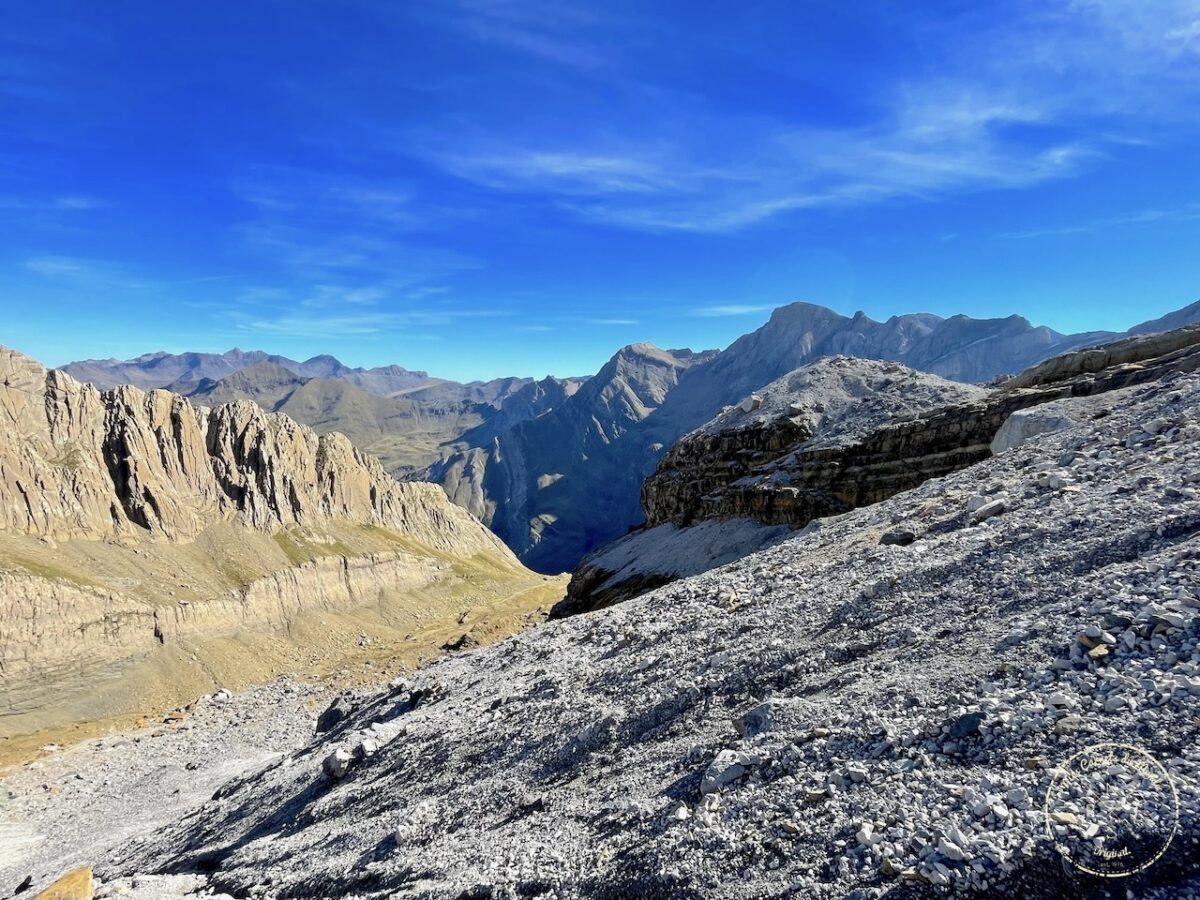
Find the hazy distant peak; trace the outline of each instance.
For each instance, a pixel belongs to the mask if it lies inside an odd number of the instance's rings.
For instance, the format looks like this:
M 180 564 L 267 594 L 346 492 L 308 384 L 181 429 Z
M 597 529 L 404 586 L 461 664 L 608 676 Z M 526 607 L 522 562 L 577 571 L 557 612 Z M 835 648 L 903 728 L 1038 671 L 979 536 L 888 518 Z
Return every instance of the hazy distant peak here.
M 271 360 L 261 360 L 237 371 L 223 379 L 224 383 L 248 382 L 303 383 L 306 379 L 282 365 Z
M 281 367 L 302 378 L 338 379 L 376 396 L 389 396 L 436 382 L 424 371 L 411 371 L 395 365 L 369 369 L 348 367 L 331 354 L 319 354 L 302 362 L 257 350 L 246 351 L 236 347 L 221 353 L 186 352 L 176 354 L 160 351 L 125 360 L 83 360 L 65 365 L 62 370 L 78 379 L 106 389 L 122 384 L 130 384 L 146 389 L 186 385 L 196 389 L 207 387 L 239 371 L 265 362 Z
M 1159 318 L 1142 323 L 1129 331 L 1129 335 L 1137 335 L 1154 333 L 1171 330 L 1195 323 L 1200 323 L 1200 299 L 1190 305 Z

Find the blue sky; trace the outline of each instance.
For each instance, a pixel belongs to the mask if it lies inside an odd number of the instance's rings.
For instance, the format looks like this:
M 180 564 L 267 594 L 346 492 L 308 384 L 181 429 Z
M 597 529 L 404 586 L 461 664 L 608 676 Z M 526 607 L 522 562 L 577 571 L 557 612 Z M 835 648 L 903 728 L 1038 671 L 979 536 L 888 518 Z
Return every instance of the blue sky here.
M 880 318 L 911 311 L 992 316 L 1016 313 L 1064 331 L 1124 327 L 1200 299 L 1200 0 L 1042 0 L 1006 3 L 780 2 L 584 2 L 569 0 L 435 0 L 420 2 L 69 3 L 47 0 L 6 9 L 0 54 L 0 341 L 51 362 L 158 350 L 260 348 L 302 357 L 325 351 L 362 366 L 394 362 L 455 377 L 591 373 L 620 345 L 642 339 L 666 346 L 719 347 L 764 321 L 772 307 L 798 298 Z

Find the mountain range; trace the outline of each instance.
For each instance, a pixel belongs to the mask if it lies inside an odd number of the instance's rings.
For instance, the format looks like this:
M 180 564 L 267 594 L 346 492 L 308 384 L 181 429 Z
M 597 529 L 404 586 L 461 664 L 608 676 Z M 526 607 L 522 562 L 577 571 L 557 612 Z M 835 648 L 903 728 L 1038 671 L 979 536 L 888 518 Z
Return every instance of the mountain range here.
M 1112 890 L 1155 900 L 1198 895 L 1194 849 L 1200 820 L 1200 651 L 1198 647 L 1200 328 L 1196 306 L 1117 335 L 1057 335 L 1016 320 L 867 319 L 794 304 L 722 352 L 623 347 L 593 378 L 474 386 L 481 420 L 443 444 L 424 476 L 446 484 L 399 482 L 342 434 L 321 435 L 268 407 L 286 406 L 315 416 L 327 395 L 337 416 L 368 402 L 463 402 L 466 386 L 441 383 L 386 397 L 260 359 L 220 378 L 178 381 L 193 397 L 125 385 L 103 391 L 0 347 L 0 648 L 0 755 L 29 763 L 3 775 L 9 801 L 0 816 L 0 886 L 44 898 L 495 896 L 674 897 L 1097 896 L 1064 849 L 1119 846 L 1160 854 Z M 646 524 L 584 559 L 548 627 L 535 625 L 566 580 L 532 574 L 513 554 L 546 566 L 644 514 Z M 1125 746 L 1129 766 L 1089 753 Z M 1002 368 L 1055 354 L 1008 378 Z M 461 506 L 489 520 L 506 545 Z
M 504 377 L 484 382 L 461 383 L 394 366 L 365 369 L 348 367 L 331 356 L 320 356 L 301 362 L 256 351 L 232 350 L 222 354 L 189 353 L 176 355 L 156 353 L 129 360 L 89 360 L 66 365 L 61 370 L 104 390 L 125 383 L 145 389 L 165 389 L 207 406 L 249 399 L 264 409 L 285 414 L 322 434 L 343 433 L 360 449 L 377 457 L 394 476 L 409 474 L 482 437 L 481 425 L 498 432 L 524 418 L 535 416 L 569 396 L 584 379 Z
M 352 369 L 327 356 L 299 363 L 261 353 L 150 355 L 133 360 L 75 362 L 64 369 L 101 386 L 125 380 L 145 386 L 171 386 L 200 403 L 249 398 L 272 410 L 284 411 L 319 431 L 343 431 L 359 446 L 379 455 L 392 472 L 441 484 L 452 499 L 484 521 L 533 569 L 544 572 L 568 571 L 588 552 L 611 541 L 642 521 L 638 492 L 665 452 L 687 433 L 713 418 L 720 410 L 818 357 L 837 355 L 891 361 L 959 382 L 986 382 L 1074 349 L 1200 321 L 1200 302 L 1121 333 L 1101 331 L 1065 334 L 1016 316 L 988 320 L 917 313 L 876 321 L 860 311 L 849 317 L 817 304 L 795 303 L 775 309 L 768 322 L 719 351 L 666 350 L 639 342 L 620 349 L 591 379 L 508 379 L 462 384 L 395 367 Z
M 104 390 L 126 383 L 144 389 L 165 388 L 174 384 L 198 383 L 207 380 L 217 380 L 254 365 L 268 363 L 305 378 L 336 378 L 367 392 L 385 396 L 440 382 L 423 371 L 411 371 L 395 365 L 369 369 L 348 367 L 331 355 L 318 355 L 302 362 L 260 351 L 245 351 L 235 348 L 222 354 L 190 352 L 175 354 L 159 351 L 127 360 L 94 359 L 72 362 L 61 369 L 81 381 L 91 383 Z
M 584 554 L 613 540 L 643 520 L 638 497 L 643 480 L 652 473 L 663 454 L 683 436 L 713 418 L 722 409 L 805 364 L 823 356 L 840 355 L 899 362 L 914 369 L 962 382 L 986 382 L 1066 351 L 1120 337 L 1107 331 L 1064 335 L 1016 316 L 982 321 L 959 315 L 945 320 L 928 314 L 897 316 L 880 323 L 859 312 L 850 318 L 814 304 L 796 303 L 776 309 L 767 323 L 718 352 L 663 351 L 644 343 L 623 348 L 574 396 L 535 420 L 524 422 L 430 466 L 422 476 L 443 485 L 452 499 L 471 510 L 501 536 L 526 564 L 538 571 L 555 572 L 573 568 Z M 1169 316 L 1172 325 L 1200 321 L 1200 302 Z M 1158 330 L 1158 322 L 1132 329 Z

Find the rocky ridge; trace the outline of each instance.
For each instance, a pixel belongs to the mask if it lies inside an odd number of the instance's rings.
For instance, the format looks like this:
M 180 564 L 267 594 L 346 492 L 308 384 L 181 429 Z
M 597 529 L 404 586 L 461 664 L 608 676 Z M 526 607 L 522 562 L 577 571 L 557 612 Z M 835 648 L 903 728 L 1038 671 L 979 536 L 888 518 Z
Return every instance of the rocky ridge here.
M 523 896 L 632 897 L 888 896 L 1181 897 L 1200 896 L 1194 848 L 1200 837 L 1200 489 L 1200 375 L 1171 372 L 1158 380 L 1113 391 L 1109 414 L 1034 437 L 1014 449 L 842 516 L 723 568 L 674 583 L 611 609 L 549 624 L 491 647 L 448 658 L 342 709 L 337 726 L 258 774 L 234 781 L 188 817 L 114 853 L 97 868 L 105 879 L 191 874 L 208 890 L 265 897 Z M 1168 774 L 1178 805 L 1130 807 L 1127 790 L 1090 807 L 1067 799 L 1047 812 L 1046 800 L 1072 755 L 1109 742 L 1138 746 Z M 1166 851 L 1126 878 L 1097 879 L 1063 861 L 1060 848 L 1092 846 L 1126 822 Z M 1096 777 L 1111 778 L 1137 788 L 1137 773 L 1118 767 Z M 881 540 L 899 530 L 913 535 L 908 543 Z
M 721 350 L 689 355 L 666 350 L 681 363 L 670 367 L 676 377 L 656 382 L 653 366 L 639 368 L 647 344 L 623 348 L 592 380 L 595 386 L 564 401 L 537 421 L 487 435 L 425 470 L 419 477 L 442 484 L 451 497 L 491 525 L 527 565 L 541 571 L 556 572 L 574 568 L 585 554 L 612 541 L 644 521 L 638 499 L 642 478 L 651 474 L 662 456 L 682 437 L 707 422 L 725 406 L 738 403 L 754 391 L 823 356 L 841 355 L 895 362 L 945 378 L 966 382 L 986 382 L 1072 349 L 1123 336 L 1104 332 L 1064 335 L 1014 316 L 988 320 L 920 314 L 897 316 L 880 323 L 860 312 L 850 317 L 810 303 L 795 303 L 775 309 L 767 323 Z M 637 387 L 642 376 L 662 390 L 652 404 L 630 403 L 626 423 L 612 432 L 604 426 L 609 412 L 594 399 L 607 391 L 619 395 Z M 1163 322 L 1185 324 L 1200 317 L 1200 303 L 1170 316 Z
M 954 384 L 893 364 L 833 357 L 806 366 L 751 395 L 679 441 L 642 486 L 642 504 L 647 526 L 586 557 L 573 575 L 566 598 L 554 608 L 557 616 L 608 605 L 678 577 L 705 570 L 704 560 L 680 556 L 687 566 L 677 566 L 655 548 L 664 539 L 680 544 L 696 524 L 728 522 L 732 534 L 746 535 L 749 522 L 800 529 L 812 520 L 876 502 L 1015 446 L 1029 437 L 1108 412 L 1104 393 L 1200 367 L 1200 325 L 1170 332 L 1136 337 L 1055 357 L 991 389 Z M 717 553 L 711 566 L 730 561 L 727 553 Z M 766 529 L 757 532 L 764 544 L 775 539 Z
M 429 627 L 431 619 L 486 619 L 517 628 L 523 615 L 555 596 L 555 583 L 526 571 L 503 543 L 432 484 L 401 484 L 339 434 L 319 435 L 287 418 L 243 400 L 205 410 L 167 391 L 122 387 L 102 392 L 7 349 L 0 360 L 0 505 L 0 738 L 169 705 L 215 681 L 241 687 L 305 665 L 307 671 L 333 666 L 367 640 L 385 653 L 408 653 L 404 638 Z M 499 623 L 480 641 L 506 632 Z
M 318 435 L 284 416 L 267 413 L 246 400 L 204 410 L 169 392 L 120 387 L 105 393 L 7 349 L 0 349 L 0 409 L 8 424 L 0 440 L 0 531 L 53 538 L 98 538 L 145 533 L 171 541 L 189 540 L 217 521 L 232 521 L 260 532 L 344 520 L 399 529 L 435 547 L 507 555 L 506 549 L 460 509 L 447 504 L 436 486 L 396 483 L 374 459 L 358 452 L 342 434 Z
M 648 527 L 667 522 L 685 526 L 696 520 L 747 517 L 769 524 L 803 525 L 817 516 L 829 515 L 872 502 L 920 482 L 914 481 L 897 488 L 852 470 L 839 458 L 850 449 L 875 439 L 882 429 L 918 421 L 948 407 L 971 407 L 988 395 L 984 388 L 952 382 L 892 363 L 837 356 L 824 358 L 788 374 L 719 414 L 715 419 L 681 439 L 664 457 L 655 473 L 643 484 L 642 503 Z M 836 458 L 836 474 L 854 493 L 830 487 L 821 500 L 792 485 L 787 473 L 808 469 L 813 458 Z M 885 442 L 879 448 L 880 462 L 907 470 L 912 462 L 901 457 L 897 445 Z M 953 443 L 944 440 L 938 452 L 952 451 Z M 973 441 L 963 441 L 968 451 Z

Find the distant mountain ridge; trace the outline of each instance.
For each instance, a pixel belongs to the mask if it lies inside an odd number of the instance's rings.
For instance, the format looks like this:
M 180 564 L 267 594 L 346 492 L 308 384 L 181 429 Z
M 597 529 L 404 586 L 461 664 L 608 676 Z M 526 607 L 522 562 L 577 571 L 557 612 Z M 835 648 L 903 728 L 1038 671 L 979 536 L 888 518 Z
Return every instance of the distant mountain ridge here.
M 963 315 L 944 318 L 929 314 L 896 315 L 881 323 L 860 312 L 848 317 L 816 304 L 795 303 L 776 309 L 762 327 L 737 339 L 722 352 L 663 351 L 646 343 L 624 347 L 578 393 L 532 422 L 522 423 L 432 465 L 422 476 L 443 485 L 450 497 L 487 522 L 531 568 L 549 573 L 572 568 L 584 554 L 616 538 L 643 520 L 638 500 L 641 483 L 671 446 L 729 405 L 815 359 L 837 355 L 889 361 L 960 382 L 987 382 L 1065 352 L 1125 336 L 1107 331 L 1065 335 L 1017 316 L 979 321 Z M 1128 334 L 1168 321 L 1172 327 L 1200 320 L 1199 302 L 1154 323 L 1135 327 Z M 649 405 L 631 400 L 644 394 L 655 398 Z M 672 378 L 663 378 L 658 366 L 672 367 Z M 614 408 L 611 397 L 631 398 Z
M 321 432 L 342 431 L 358 446 L 380 457 L 393 473 L 441 484 L 454 501 L 486 522 L 531 567 L 547 573 L 572 569 L 583 555 L 616 538 L 642 520 L 638 497 L 642 481 L 681 437 L 756 390 L 821 357 L 840 355 L 893 362 L 959 382 L 987 382 L 1066 352 L 1132 335 L 1176 328 L 1200 320 L 1200 302 L 1122 333 L 1099 331 L 1066 335 L 1018 316 L 990 319 L 915 313 L 877 321 L 860 311 L 849 317 L 817 304 L 798 302 L 777 308 L 766 323 L 719 351 L 663 350 L 645 342 L 621 348 L 590 380 L 506 378 L 464 385 L 396 367 L 352 369 L 325 355 L 301 363 L 257 351 L 220 354 L 152 354 L 129 361 L 83 361 L 64 370 L 101 386 L 114 380 L 172 388 L 203 404 L 248 399 L 289 415 Z
M 248 399 L 268 411 L 285 414 L 323 434 L 338 432 L 346 435 L 356 447 L 379 458 L 390 472 L 399 476 L 425 466 L 480 437 L 484 428 L 499 432 L 526 418 L 531 418 L 560 403 L 578 388 L 580 380 L 509 378 L 466 384 L 438 380 L 384 397 L 358 387 L 340 377 L 304 377 L 275 362 L 264 359 L 217 380 L 206 378 L 198 382 L 182 380 L 166 387 L 201 405 L 212 406 Z
M 386 396 L 420 387 L 441 383 L 443 379 L 431 378 L 426 371 L 413 371 L 394 365 L 366 369 L 347 366 L 331 355 L 319 355 L 303 361 L 259 351 L 245 351 L 235 348 L 222 354 L 191 352 L 174 354 L 161 351 L 126 360 L 109 359 L 72 362 L 60 368 L 67 374 L 103 389 L 129 384 L 144 389 L 165 388 L 173 384 L 198 384 L 206 380 L 217 381 L 249 367 L 264 363 L 280 367 L 300 377 L 339 379 L 369 393 Z

